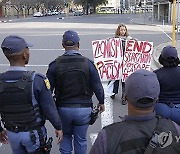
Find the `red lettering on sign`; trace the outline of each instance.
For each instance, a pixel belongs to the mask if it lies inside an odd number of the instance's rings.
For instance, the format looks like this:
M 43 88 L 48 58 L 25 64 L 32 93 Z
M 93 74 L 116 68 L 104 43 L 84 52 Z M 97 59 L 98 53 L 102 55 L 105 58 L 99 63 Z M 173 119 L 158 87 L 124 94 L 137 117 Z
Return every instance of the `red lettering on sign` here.
M 136 51 L 141 52 L 143 47 L 143 44 L 145 43 L 136 41 L 134 43 L 133 51 Z
M 117 58 L 119 53 L 122 56 L 123 55 L 122 48 L 121 40 L 116 38 L 112 38 L 114 39 L 108 39 L 99 41 L 95 41 L 91 44 L 94 46 L 94 57 L 97 58 L 103 57 L 104 58 Z
M 130 40 L 126 42 L 126 51 L 132 51 L 132 48 L 134 44 L 134 41 L 132 40 Z
M 102 80 L 105 76 L 108 80 L 115 80 L 119 79 L 120 71 L 120 69 L 122 73 L 121 66 L 121 65 L 118 61 L 114 60 L 116 61 L 110 60 L 107 61 L 103 61 L 105 62 L 100 61 L 97 63 L 97 67 L 99 71 L 100 77 Z
M 132 51 L 136 52 L 149 53 L 152 49 L 152 44 L 148 42 L 144 41 L 140 42 L 140 41 L 129 40 L 128 42 L 127 40 L 126 51 L 128 52 Z
M 152 45 L 148 42 L 144 42 L 144 47 L 143 45 L 142 53 L 149 53 L 152 49 Z
M 92 45 L 96 47 L 95 48 L 94 57 L 97 58 L 101 57 L 102 55 L 99 44 L 99 41 L 94 41 Z

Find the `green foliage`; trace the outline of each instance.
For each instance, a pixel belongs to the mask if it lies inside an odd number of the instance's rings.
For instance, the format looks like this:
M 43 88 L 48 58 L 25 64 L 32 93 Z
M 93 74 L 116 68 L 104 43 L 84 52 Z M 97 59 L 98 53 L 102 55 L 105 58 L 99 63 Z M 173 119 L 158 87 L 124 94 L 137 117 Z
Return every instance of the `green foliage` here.
M 2 0 L 1 2 L 0 0 L 0 4 L 4 4 L 10 0 Z
M 74 2 L 75 4 L 84 6 L 88 4 L 89 5 L 94 7 L 95 5 L 95 7 L 102 4 L 107 4 L 108 2 L 108 0 L 74 0 Z
M 84 9 L 84 10 L 86 13 L 87 15 L 88 13 L 88 11 L 90 7 L 93 7 L 95 13 L 96 8 L 98 5 L 107 4 L 108 2 L 108 0 L 74 0 L 74 3 L 78 5 L 82 5 Z

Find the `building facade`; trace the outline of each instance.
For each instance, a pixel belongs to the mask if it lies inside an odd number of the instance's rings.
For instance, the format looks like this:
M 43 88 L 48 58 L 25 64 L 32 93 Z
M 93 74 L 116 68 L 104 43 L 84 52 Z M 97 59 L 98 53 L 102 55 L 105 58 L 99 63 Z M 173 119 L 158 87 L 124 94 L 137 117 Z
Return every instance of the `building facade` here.
M 172 21 L 173 7 L 172 3 L 171 3 L 167 0 L 154 0 L 152 1 L 153 5 L 153 14 L 154 18 L 160 21 L 166 22 L 167 23 L 171 23 Z M 180 0 L 176 0 L 176 19 L 180 24 Z
M 108 8 L 114 9 L 118 10 L 117 9 L 125 10 L 127 12 L 131 12 L 129 11 L 133 12 L 140 11 L 144 11 L 146 10 L 152 12 L 152 3 L 147 3 L 152 0 L 109 0 L 108 3 L 108 4 L 100 6 L 101 8 L 106 9 L 110 9 Z M 141 6 L 139 5 L 141 2 Z

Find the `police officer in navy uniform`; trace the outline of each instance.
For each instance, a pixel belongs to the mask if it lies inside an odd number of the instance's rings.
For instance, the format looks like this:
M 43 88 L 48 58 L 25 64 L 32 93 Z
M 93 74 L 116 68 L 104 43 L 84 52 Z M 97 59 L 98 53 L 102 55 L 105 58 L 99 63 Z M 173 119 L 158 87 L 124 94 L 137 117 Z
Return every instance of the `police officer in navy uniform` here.
M 50 82 L 52 91 L 55 89 L 56 104 L 58 107 L 59 114 L 61 118 L 62 122 L 63 130 L 63 140 L 60 145 L 60 152 L 63 154 L 71 154 L 73 149 L 72 144 L 73 139 L 74 150 L 75 154 L 86 154 L 87 150 L 87 141 L 86 137 L 87 131 L 89 125 L 90 117 L 92 109 L 92 96 L 94 92 L 99 102 L 98 107 L 100 109 L 100 113 L 104 111 L 104 91 L 96 68 L 92 61 L 87 58 L 83 56 L 78 52 L 80 44 L 79 43 L 80 40 L 78 35 L 75 31 L 69 30 L 64 33 L 62 41 L 62 45 L 65 49 L 65 53 L 61 56 L 60 56 L 50 64 L 47 72 L 47 76 Z
M 13 154 L 25 154 L 30 153 L 37 154 L 43 153 L 45 149 L 47 134 L 46 129 L 44 125 L 47 118 L 49 120 L 56 130 L 56 136 L 58 136 L 58 144 L 62 139 L 63 135 L 62 130 L 61 121 L 52 96 L 48 79 L 42 75 L 33 71 L 27 71 L 27 68 L 25 66 L 29 60 L 29 49 L 32 45 L 28 44 L 24 39 L 18 36 L 14 35 L 10 35 L 4 39 L 1 45 L 4 54 L 8 60 L 10 64 L 9 69 L 5 72 L 0 74 L 0 108 L 1 120 L 3 124 L 6 129 L 0 128 L 0 142 L 5 143 L 9 141 L 13 152 Z
M 168 45 L 163 48 L 161 53 L 159 57 L 159 62 L 163 67 L 160 68 L 154 71 L 156 73 L 158 80 L 160 84 L 160 93 L 158 102 L 155 107 L 156 114 L 157 113 L 165 117 L 169 118 L 174 121 L 180 125 L 180 79 L 179 81 L 180 75 L 180 67 L 178 66 L 180 63 L 180 61 L 178 57 L 177 49 L 174 47 L 170 45 Z
M 128 116 L 125 116 L 124 121 L 115 123 L 105 127 L 100 132 L 89 154 L 166 154 L 164 153 L 179 154 L 180 152 L 180 142 L 175 138 L 180 136 L 180 126 L 174 122 L 170 120 L 157 115 L 154 111 L 154 106 L 157 100 L 159 95 L 160 89 L 159 83 L 155 73 L 146 70 L 140 69 L 133 73 L 126 79 L 125 84 L 125 98 L 128 103 Z

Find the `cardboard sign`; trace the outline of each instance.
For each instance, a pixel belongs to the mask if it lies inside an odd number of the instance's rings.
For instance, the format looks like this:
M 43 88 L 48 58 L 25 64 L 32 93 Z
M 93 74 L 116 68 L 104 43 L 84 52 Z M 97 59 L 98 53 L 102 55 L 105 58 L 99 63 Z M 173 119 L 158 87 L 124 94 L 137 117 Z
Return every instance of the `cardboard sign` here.
M 123 71 L 122 80 L 125 81 L 128 76 L 135 71 L 139 69 L 145 69 L 150 71 L 151 61 L 151 56 L 153 49 L 153 42 L 142 41 L 128 40 L 130 41 L 126 41 L 125 54 L 124 52 L 123 63 Z
M 135 71 L 139 69 L 143 69 L 150 70 L 151 62 L 151 56 L 153 49 L 153 42 L 141 41 L 130 40 L 125 42 L 125 51 L 123 55 L 122 40 L 119 38 L 111 38 L 109 39 L 92 41 L 93 54 L 94 58 L 95 66 L 96 64 L 101 79 L 102 81 L 117 80 L 122 79 L 122 81 L 125 81 L 128 76 Z
M 111 38 L 109 39 L 92 41 L 92 45 L 93 51 L 94 62 L 98 70 L 99 74 L 100 77 L 102 81 L 117 80 L 121 79 L 122 77 L 122 61 L 123 57 L 122 42 L 120 38 Z

